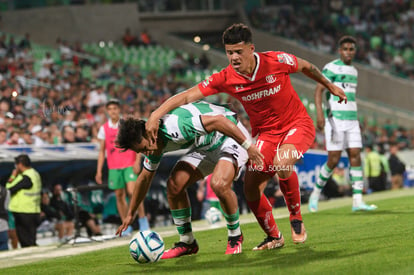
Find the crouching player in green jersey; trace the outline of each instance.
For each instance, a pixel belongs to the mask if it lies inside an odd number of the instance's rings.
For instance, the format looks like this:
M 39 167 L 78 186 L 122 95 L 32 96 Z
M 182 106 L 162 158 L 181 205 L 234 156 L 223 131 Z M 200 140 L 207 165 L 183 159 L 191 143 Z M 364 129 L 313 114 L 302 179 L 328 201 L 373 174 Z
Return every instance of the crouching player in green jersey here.
M 234 179 L 238 176 L 241 169 L 248 159 L 257 164 L 261 165 L 263 156 L 250 140 L 250 135 L 241 123 L 237 122 L 236 114 L 226 107 L 214 105 L 207 102 L 200 101 L 179 107 L 162 117 L 158 133 L 157 142 L 151 145 L 149 138 L 146 134 L 145 121 L 131 118 L 121 121 L 117 139 L 117 147 L 125 150 L 129 149 L 145 154 L 144 168 L 137 180 L 127 215 L 116 233 L 120 235 L 133 220 L 135 212 L 138 206 L 144 199 L 163 154 L 172 151 L 189 148 L 188 152 L 177 162 L 167 182 L 167 196 L 174 222 L 180 235 L 180 241 L 175 243 L 174 247 L 164 252 L 162 259 L 173 258 L 198 252 L 198 245 L 192 234 L 190 202 L 186 191 L 186 187 L 212 173 L 211 186 L 219 199 L 227 221 L 228 239 L 226 254 L 237 254 L 242 252 L 243 237 L 239 223 L 239 214 L 237 198 L 231 187 Z

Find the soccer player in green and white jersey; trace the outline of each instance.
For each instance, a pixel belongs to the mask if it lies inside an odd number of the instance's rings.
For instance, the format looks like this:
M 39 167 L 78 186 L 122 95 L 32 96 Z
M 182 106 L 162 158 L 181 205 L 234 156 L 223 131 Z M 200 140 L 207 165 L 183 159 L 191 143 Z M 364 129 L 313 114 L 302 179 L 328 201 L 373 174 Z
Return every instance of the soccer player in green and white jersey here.
M 263 156 L 250 140 L 250 135 L 241 123 L 237 122 L 236 114 L 226 107 L 216 105 L 206 102 L 200 101 L 178 107 L 162 117 L 158 133 L 157 143 L 151 143 L 146 133 L 145 121 L 133 118 L 121 121 L 117 139 L 117 147 L 125 150 L 129 149 L 145 154 L 144 168 L 137 180 L 127 215 L 116 233 L 120 235 L 133 220 L 135 211 L 147 193 L 156 170 L 164 153 L 186 148 L 190 149 L 176 164 L 167 182 L 167 196 L 174 222 L 180 235 L 180 241 L 172 248 L 164 252 L 162 259 L 174 258 L 179 256 L 198 253 L 198 245 L 193 236 L 191 224 L 191 210 L 186 187 L 212 173 L 211 186 L 219 199 L 227 221 L 228 239 L 226 254 L 237 254 L 242 252 L 243 236 L 240 229 L 237 197 L 231 188 L 233 180 L 237 178 L 242 167 L 247 161 L 249 157 L 255 164 L 262 164 Z
M 327 92 L 327 98 L 328 102 L 325 115 L 322 109 L 322 94 L 324 93 L 325 87 L 320 84 L 317 85 L 315 92 L 315 102 L 317 113 L 317 126 L 320 130 L 324 129 L 326 140 L 326 148 L 328 152 L 328 159 L 321 169 L 309 201 L 309 210 L 316 213 L 318 209 L 318 203 L 321 191 L 332 174 L 340 159 L 342 151 L 346 149 L 350 164 L 350 178 L 353 189 L 353 202 L 352 211 L 369 211 L 378 208 L 374 205 L 368 205 L 362 200 L 363 184 L 363 175 L 360 155 L 362 146 L 361 135 L 357 113 L 356 94 L 358 72 L 356 68 L 351 64 L 356 52 L 356 39 L 350 36 L 343 36 L 339 41 L 339 50 L 340 58 L 326 64 L 322 72 L 324 76 L 337 86 L 343 89 L 348 100 L 347 104 L 337 104 L 338 98 Z

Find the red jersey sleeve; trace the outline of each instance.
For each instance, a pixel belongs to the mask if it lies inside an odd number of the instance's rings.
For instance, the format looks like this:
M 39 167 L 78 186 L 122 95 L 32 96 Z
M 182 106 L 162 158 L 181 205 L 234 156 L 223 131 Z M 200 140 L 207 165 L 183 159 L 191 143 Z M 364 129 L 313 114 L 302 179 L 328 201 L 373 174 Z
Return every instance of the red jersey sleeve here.
M 293 73 L 297 72 L 298 66 L 298 64 L 297 59 L 295 55 L 284 52 L 275 52 L 276 58 L 277 60 L 280 64 L 280 68 L 284 71 L 288 73 Z
M 224 82 L 224 78 L 222 75 L 222 71 L 218 73 L 212 74 L 209 78 L 199 83 L 198 86 L 200 90 L 204 96 L 208 96 L 219 93 L 221 84 L 222 83 Z

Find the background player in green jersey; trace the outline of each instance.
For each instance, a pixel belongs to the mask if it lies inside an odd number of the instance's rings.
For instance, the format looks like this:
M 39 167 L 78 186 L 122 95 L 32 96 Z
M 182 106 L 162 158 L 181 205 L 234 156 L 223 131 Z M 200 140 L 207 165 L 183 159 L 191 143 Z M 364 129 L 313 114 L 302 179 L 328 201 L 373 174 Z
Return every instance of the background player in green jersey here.
M 191 210 L 186 187 L 212 173 L 211 186 L 219 199 L 227 222 L 228 234 L 228 241 L 226 254 L 237 254 L 242 252 L 243 236 L 240 229 L 237 197 L 231 188 L 233 181 L 238 175 L 242 167 L 247 161 L 249 157 L 254 162 L 261 165 L 263 156 L 251 142 L 249 134 L 242 124 L 237 122 L 235 113 L 224 107 L 215 105 L 205 102 L 197 102 L 180 106 L 162 117 L 156 143 L 151 143 L 145 128 L 145 121 L 131 118 L 121 122 L 117 140 L 118 147 L 124 149 L 131 149 L 136 152 L 140 152 L 145 155 L 144 168 L 137 180 L 127 216 L 116 233 L 120 234 L 132 222 L 135 211 L 147 193 L 156 170 L 164 153 L 181 149 L 190 149 L 176 164 L 167 182 L 167 195 L 174 222 L 180 235 L 180 241 L 171 249 L 164 252 L 162 259 L 174 258 L 184 255 L 197 253 L 198 246 L 192 232 L 191 221 Z
M 363 175 L 360 156 L 362 145 L 360 128 L 357 115 L 356 94 L 358 72 L 352 64 L 352 61 L 356 53 L 356 40 L 350 36 L 344 36 L 339 41 L 339 50 L 340 58 L 326 64 L 322 72 L 324 76 L 337 86 L 343 89 L 348 100 L 347 104 L 337 104 L 338 98 L 327 92 L 327 99 L 328 101 L 325 116 L 322 107 L 322 96 L 325 90 L 324 86 L 318 84 L 315 91 L 315 102 L 317 113 L 317 126 L 319 130 L 325 129 L 326 147 L 328 154 L 328 160 L 322 167 L 309 201 L 309 209 L 312 213 L 317 211 L 320 194 L 327 181 L 332 174 L 340 159 L 342 151 L 346 149 L 350 164 L 350 178 L 353 189 L 353 211 L 369 211 L 378 208 L 374 205 L 368 205 L 362 200 L 363 184 Z

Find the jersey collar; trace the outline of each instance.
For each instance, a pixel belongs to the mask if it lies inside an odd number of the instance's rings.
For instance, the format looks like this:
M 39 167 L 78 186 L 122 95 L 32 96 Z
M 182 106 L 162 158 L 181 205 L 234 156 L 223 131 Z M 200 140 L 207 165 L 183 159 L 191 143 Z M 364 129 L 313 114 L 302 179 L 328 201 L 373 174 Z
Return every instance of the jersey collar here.
M 113 129 L 117 129 L 119 124 L 119 120 L 114 124 L 111 119 L 108 119 L 108 126 Z
M 259 68 L 260 62 L 260 56 L 255 52 L 254 51 L 254 56 L 256 60 L 256 65 L 253 73 L 251 77 L 248 76 L 244 74 L 237 72 L 236 73 L 251 81 L 255 81 L 256 76 Z

